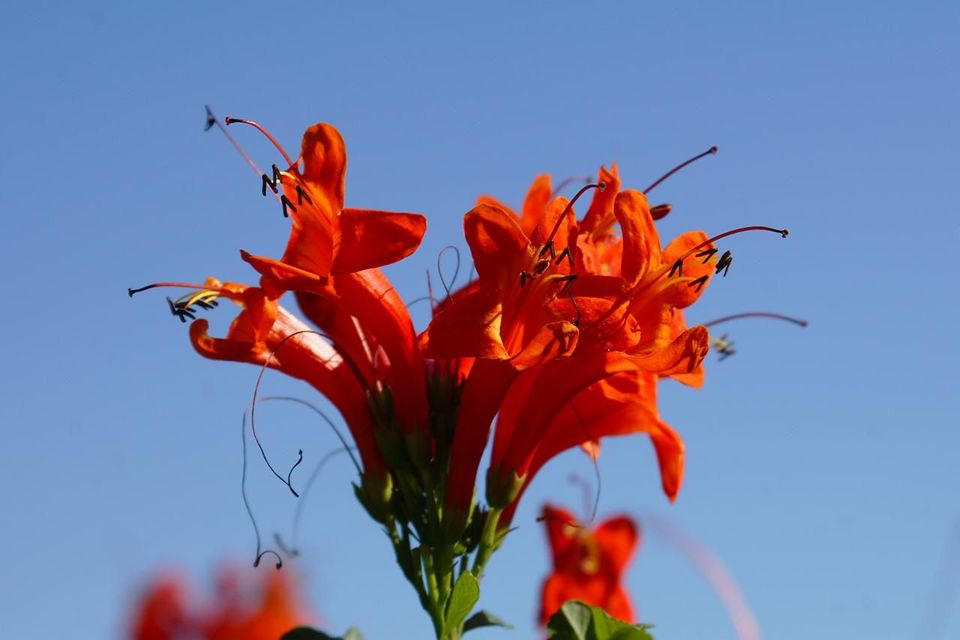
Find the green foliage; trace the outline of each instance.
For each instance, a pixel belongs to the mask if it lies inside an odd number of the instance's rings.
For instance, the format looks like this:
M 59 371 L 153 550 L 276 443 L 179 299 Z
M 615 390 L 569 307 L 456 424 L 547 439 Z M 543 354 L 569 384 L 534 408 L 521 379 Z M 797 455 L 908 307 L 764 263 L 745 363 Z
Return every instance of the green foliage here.
M 307 627 L 298 627 L 286 633 L 282 636 L 280 640 L 363 640 L 362 634 L 355 628 L 351 628 L 342 636 L 332 636 L 318 630 Z
M 634 625 L 614 618 L 598 607 L 592 607 L 580 601 L 573 600 L 564 604 L 558 612 L 552 616 L 548 623 L 548 629 L 551 633 L 550 638 L 554 640 L 654 640 L 648 632 L 649 625 Z
M 458 638 L 465 620 L 479 599 L 480 591 L 479 584 L 475 576 L 469 572 L 465 572 L 460 575 L 455 584 L 447 606 L 442 638 Z
M 498 626 L 508 630 L 513 629 L 513 625 L 508 623 L 491 613 L 485 610 L 481 610 L 465 621 L 462 631 L 466 632 L 478 628 L 490 626 Z

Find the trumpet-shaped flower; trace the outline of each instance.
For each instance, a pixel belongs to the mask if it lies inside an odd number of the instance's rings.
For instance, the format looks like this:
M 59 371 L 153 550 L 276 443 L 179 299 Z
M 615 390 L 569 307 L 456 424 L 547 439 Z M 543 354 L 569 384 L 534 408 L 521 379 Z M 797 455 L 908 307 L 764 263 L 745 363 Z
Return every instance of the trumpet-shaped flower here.
M 543 508 L 541 519 L 545 526 L 554 568 L 543 584 L 539 620 L 542 625 L 568 600 L 577 600 L 602 608 L 615 618 L 628 622 L 635 622 L 635 616 L 629 595 L 623 585 L 623 577 L 640 540 L 639 529 L 630 517 L 620 516 L 605 520 L 594 528 L 580 523 L 566 510 L 548 505 Z
M 375 361 L 381 379 L 391 388 L 399 425 L 408 433 L 425 430 L 427 419 L 425 368 L 417 347 L 414 328 L 404 304 L 377 267 L 390 264 L 411 254 L 418 247 L 426 228 L 426 219 L 418 214 L 345 208 L 346 145 L 335 127 L 319 122 L 304 133 L 300 157 L 285 171 L 275 171 L 272 182 L 264 176 L 264 189 L 282 187 L 285 206 L 293 222 L 286 250 L 280 260 L 243 253 L 242 257 L 262 274 L 261 287 L 272 295 L 295 290 L 302 305 L 313 313 L 313 320 L 321 320 L 317 326 L 329 333 L 356 361 L 372 354 L 371 344 L 374 339 L 380 352 Z M 346 326 L 348 317 L 356 318 L 357 326 Z

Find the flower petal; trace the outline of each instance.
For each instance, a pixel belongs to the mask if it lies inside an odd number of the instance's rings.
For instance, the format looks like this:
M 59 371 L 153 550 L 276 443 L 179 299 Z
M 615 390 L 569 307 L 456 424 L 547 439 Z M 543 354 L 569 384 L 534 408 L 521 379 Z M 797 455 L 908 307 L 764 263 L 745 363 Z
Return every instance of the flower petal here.
M 509 354 L 505 348 L 500 335 L 501 320 L 502 314 L 500 305 L 492 292 L 477 288 L 467 294 L 448 299 L 445 304 L 435 316 L 427 329 L 419 337 L 419 346 L 427 357 L 442 358 L 473 357 L 500 360 L 509 359 Z
M 579 332 L 576 326 L 566 321 L 549 322 L 542 326 L 534 336 L 524 347 L 522 351 L 511 358 L 510 363 L 519 371 L 548 362 L 554 359 L 570 355 L 576 346 Z
M 647 272 L 660 266 L 662 251 L 659 237 L 651 215 L 646 197 L 641 191 L 627 190 L 617 194 L 614 207 L 614 211 L 622 229 L 623 241 L 621 275 L 629 284 L 637 283 Z
M 544 174 L 536 177 L 529 189 L 524 200 L 521 212 L 520 226 L 528 236 L 532 237 L 533 232 L 541 222 L 545 215 L 547 207 L 551 200 L 553 190 L 551 184 L 551 179 L 549 175 Z
M 464 221 L 464 232 L 469 245 L 477 272 L 481 282 L 497 286 L 505 279 L 519 278 L 518 259 L 529 254 L 530 241 L 513 215 L 499 208 L 488 204 L 481 204 L 466 214 Z M 511 270 L 516 270 L 517 274 L 511 274 Z
M 309 187 L 312 199 L 321 196 L 321 202 L 313 203 L 323 209 L 327 216 L 335 216 L 344 206 L 345 177 L 347 158 L 344 140 L 338 130 L 328 123 L 317 123 L 306 130 L 302 139 L 301 156 L 303 164 L 302 177 Z
M 672 375 L 678 373 L 690 373 L 696 370 L 709 350 L 709 334 L 703 326 L 698 326 L 687 330 L 671 342 L 668 346 L 637 354 L 631 358 L 635 364 L 643 370 L 662 375 Z
M 354 209 L 343 209 L 338 218 L 340 233 L 340 243 L 336 250 L 331 272 L 335 274 L 354 272 L 394 263 L 412 254 L 420 244 L 426 229 L 426 218 L 420 214 Z
M 605 188 L 601 191 L 597 190 L 594 194 L 592 202 L 579 227 L 579 233 L 588 233 L 595 237 L 607 232 L 616 219 L 614 215 L 614 204 L 621 185 L 617 166 L 614 162 L 609 170 L 602 166 L 599 171 L 598 182 L 604 184 Z
M 595 538 L 600 548 L 604 569 L 609 569 L 613 574 L 612 579 L 618 582 L 634 553 L 639 540 L 639 531 L 632 520 L 624 516 L 607 519 L 597 527 L 594 533 Z

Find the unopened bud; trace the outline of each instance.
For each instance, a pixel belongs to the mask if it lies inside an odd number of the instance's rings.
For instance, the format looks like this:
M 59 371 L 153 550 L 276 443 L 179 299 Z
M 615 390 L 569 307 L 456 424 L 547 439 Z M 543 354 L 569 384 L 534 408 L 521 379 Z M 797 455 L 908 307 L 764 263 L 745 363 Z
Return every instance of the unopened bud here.
M 524 485 L 527 476 L 520 476 L 514 471 L 499 467 L 489 469 L 487 476 L 487 502 L 493 508 L 503 509 L 516 499 Z

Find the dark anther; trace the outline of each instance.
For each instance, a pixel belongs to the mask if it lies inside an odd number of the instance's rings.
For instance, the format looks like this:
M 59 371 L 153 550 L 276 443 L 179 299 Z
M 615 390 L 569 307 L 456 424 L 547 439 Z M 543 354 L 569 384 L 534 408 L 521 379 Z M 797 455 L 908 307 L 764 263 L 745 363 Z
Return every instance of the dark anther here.
M 675 272 L 682 277 L 683 263 L 683 258 L 678 258 L 672 266 L 670 271 L 667 277 L 673 277 Z
M 532 279 L 535 277 L 524 271 L 520 273 L 520 287 L 523 288 L 525 287 L 527 281 Z
M 730 251 L 725 251 L 721 256 L 717 264 L 715 273 L 718 274 L 722 271 L 725 278 L 727 274 L 732 263 L 732 255 Z
M 784 238 L 788 237 L 789 233 L 789 230 L 785 228 L 784 229 L 780 231 L 783 238 Z
M 723 336 L 714 340 L 712 346 L 720 355 L 719 360 L 721 361 L 732 355 L 737 351 L 733 348 L 734 342 L 728 340 L 728 334 L 724 334 Z
M 704 275 L 689 283 L 688 286 L 692 287 L 697 286 L 697 294 L 701 291 L 707 282 L 708 276 Z
M 281 202 L 283 209 L 283 217 L 289 217 L 288 208 L 294 212 L 298 211 L 296 207 L 285 195 L 281 195 Z
M 533 275 L 536 276 L 541 275 L 549 266 L 550 262 L 547 260 L 541 260 L 534 265 L 533 271 Z
M 557 256 L 554 263 L 559 265 L 566 258 L 572 267 L 574 263 L 574 259 L 569 249 L 570 248 L 564 248 Z
M 282 182 L 282 176 L 278 167 L 274 164 L 272 167 L 272 177 L 268 177 L 266 174 L 262 174 L 262 195 L 266 197 L 266 190 L 269 185 L 274 194 L 278 194 L 278 183 Z
M 579 328 L 581 320 L 581 312 L 574 296 L 571 291 L 566 291 L 574 308 L 576 312 L 576 316 L 572 324 Z M 572 279 L 570 282 L 572 283 Z
M 208 131 L 217 124 L 216 118 L 213 114 L 209 106 L 205 106 L 206 112 L 206 120 L 205 124 L 204 131 Z
M 296 188 L 298 201 L 298 204 L 302 204 L 305 199 L 309 204 L 313 204 L 312 200 L 299 183 Z
M 655 220 L 659 220 L 665 217 L 670 213 L 672 209 L 672 205 L 668 204 L 661 204 L 654 207 L 650 210 L 651 216 Z
M 702 264 L 706 264 L 712 257 L 714 255 L 719 251 L 714 248 L 709 248 L 711 249 L 706 249 L 696 254 L 696 257 L 703 257 Z
M 167 300 L 171 314 L 179 318 L 182 323 L 187 323 L 187 318 L 196 319 L 193 308 L 183 303 L 178 302 L 174 302 L 171 298 L 167 297 Z
M 555 248 L 552 240 L 550 240 L 542 247 L 538 255 L 539 258 L 543 258 L 548 252 L 552 259 L 554 259 L 556 255 L 555 252 Z
M 571 287 L 577 278 L 578 276 L 575 274 L 571 274 L 569 275 L 563 276 L 558 280 L 564 283 L 560 291 L 563 292 L 567 292 Z
M 195 300 L 195 304 L 201 307 L 202 309 L 207 310 L 213 309 L 214 307 L 218 306 L 218 302 L 216 300 L 212 300 L 206 301 L 202 299 Z

